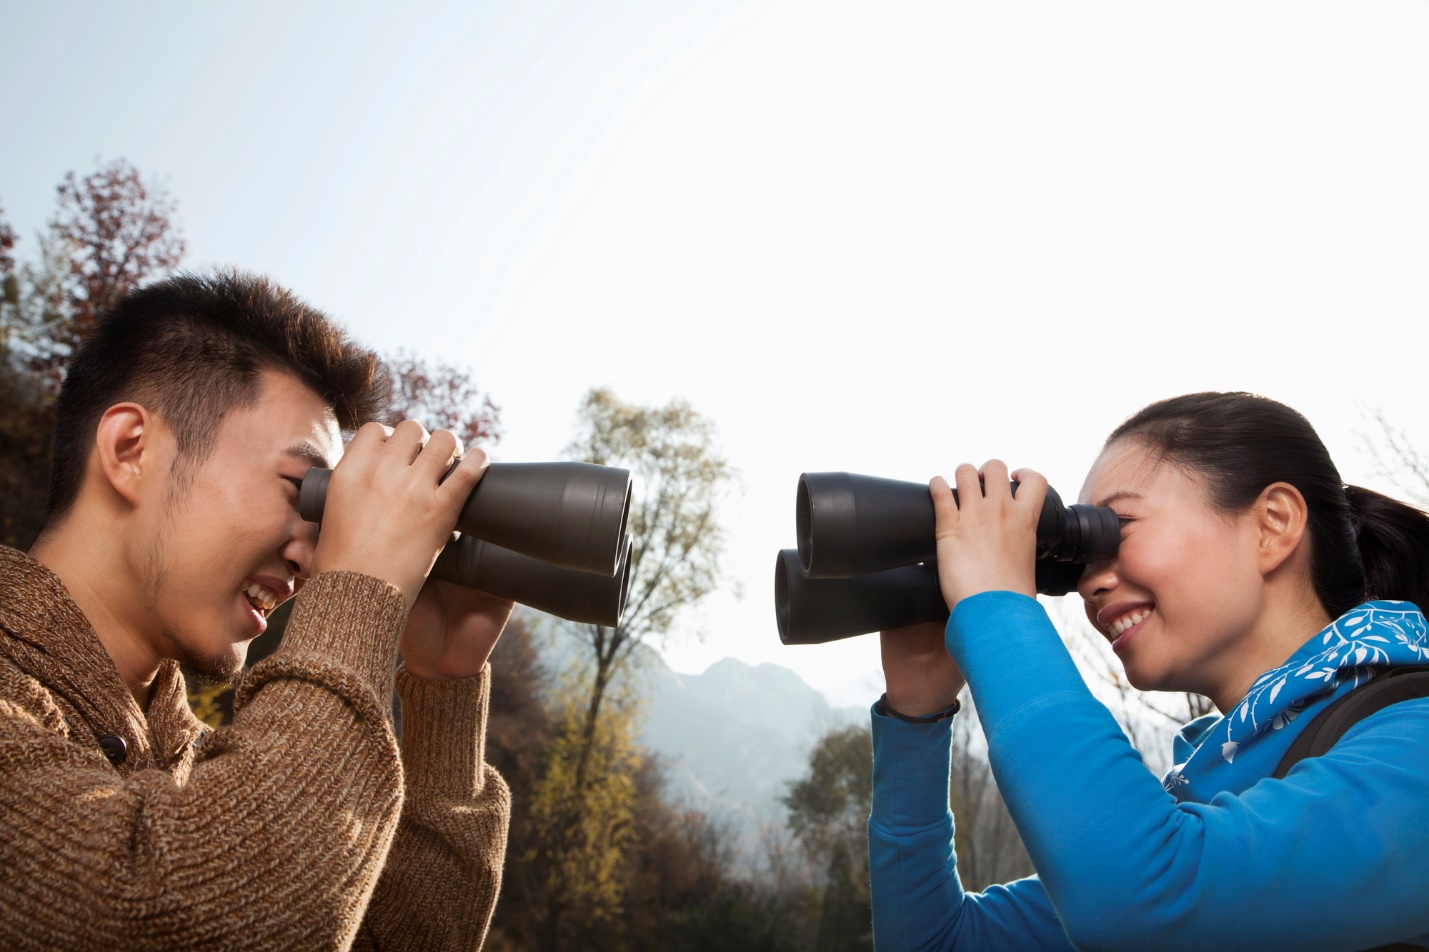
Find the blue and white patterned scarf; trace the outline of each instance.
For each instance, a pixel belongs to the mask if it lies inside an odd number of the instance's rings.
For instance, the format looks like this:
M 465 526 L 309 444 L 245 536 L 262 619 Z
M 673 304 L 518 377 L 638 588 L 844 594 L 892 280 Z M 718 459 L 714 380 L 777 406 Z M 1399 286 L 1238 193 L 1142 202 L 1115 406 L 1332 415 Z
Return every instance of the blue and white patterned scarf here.
M 1363 683 L 1387 667 L 1429 664 L 1429 624 L 1414 604 L 1400 601 L 1370 601 L 1347 612 L 1307 642 L 1285 664 L 1262 674 L 1253 684 L 1244 699 L 1229 713 L 1209 726 L 1188 759 L 1174 767 L 1163 781 L 1166 789 L 1179 794 L 1178 787 L 1191 781 L 1191 775 L 1215 772 L 1219 761 L 1227 765 L 1272 733 L 1281 730 L 1310 705 L 1332 694 L 1341 694 Z

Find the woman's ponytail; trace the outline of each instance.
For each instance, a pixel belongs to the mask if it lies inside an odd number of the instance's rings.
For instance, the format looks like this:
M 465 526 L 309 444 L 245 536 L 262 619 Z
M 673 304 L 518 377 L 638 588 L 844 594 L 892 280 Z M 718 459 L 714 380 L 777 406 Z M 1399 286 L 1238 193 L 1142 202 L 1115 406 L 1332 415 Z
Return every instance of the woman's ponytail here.
M 1371 490 L 1347 485 L 1345 489 L 1365 576 L 1365 598 L 1370 599 L 1408 600 L 1429 612 L 1429 513 Z

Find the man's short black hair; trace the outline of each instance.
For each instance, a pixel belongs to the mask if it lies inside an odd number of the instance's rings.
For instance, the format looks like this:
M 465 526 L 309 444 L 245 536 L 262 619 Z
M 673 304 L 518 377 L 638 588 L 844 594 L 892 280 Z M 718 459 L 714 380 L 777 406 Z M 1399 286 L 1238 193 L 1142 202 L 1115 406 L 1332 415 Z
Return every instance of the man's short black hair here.
M 330 317 L 264 277 L 228 269 L 204 275 L 183 272 L 125 295 L 107 312 L 74 357 L 58 397 L 51 476 L 45 530 L 53 529 L 75 504 L 99 420 L 109 407 L 133 400 L 159 415 L 175 434 L 179 457 L 175 467 L 192 467 L 211 453 L 220 423 L 230 410 L 256 403 L 262 371 L 281 370 L 306 384 L 332 408 L 340 426 L 347 431 L 383 414 L 391 397 L 391 378 L 375 353 L 360 346 Z

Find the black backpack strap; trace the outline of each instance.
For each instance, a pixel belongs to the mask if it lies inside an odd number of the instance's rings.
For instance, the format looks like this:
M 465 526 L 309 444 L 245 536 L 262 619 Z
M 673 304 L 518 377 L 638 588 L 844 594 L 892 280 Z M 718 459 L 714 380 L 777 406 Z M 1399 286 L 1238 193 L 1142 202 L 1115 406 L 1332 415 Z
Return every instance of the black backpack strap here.
M 1380 675 L 1339 698 L 1314 718 L 1295 740 L 1271 776 L 1277 779 L 1283 778 L 1295 764 L 1306 758 L 1324 755 L 1356 723 L 1386 707 L 1404 700 L 1429 697 L 1429 667 L 1399 667 Z
M 1356 723 L 1386 707 L 1404 700 L 1429 697 L 1429 667 L 1399 667 L 1378 676 L 1349 692 L 1331 704 L 1311 721 L 1295 740 L 1272 775 L 1276 779 L 1283 778 L 1295 764 L 1306 758 L 1324 755 Z M 1405 944 L 1394 944 L 1375 948 L 1366 952 L 1422 952 L 1422 947 Z

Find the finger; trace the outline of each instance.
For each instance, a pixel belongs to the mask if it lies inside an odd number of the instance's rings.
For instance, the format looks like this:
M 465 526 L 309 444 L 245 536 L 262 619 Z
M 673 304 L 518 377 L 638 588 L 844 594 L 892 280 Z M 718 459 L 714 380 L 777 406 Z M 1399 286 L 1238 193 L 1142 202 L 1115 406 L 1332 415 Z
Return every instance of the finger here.
M 429 437 L 424 427 L 412 420 L 403 420 L 392 431 L 387 441 L 390 451 L 404 458 L 409 464 L 417 458 Z
M 977 468 L 968 463 L 963 463 L 958 466 L 955 472 L 955 483 L 959 496 L 959 506 L 965 506 L 971 501 L 979 498 L 984 494 Z
M 1048 481 L 1042 474 L 1034 470 L 1026 468 L 1022 468 L 1013 472 L 1010 478 L 1019 485 L 1015 504 L 1027 507 L 1040 514 L 1046 496 L 1048 487 Z
M 986 461 L 980 471 L 982 478 L 984 495 L 989 498 L 995 498 L 1001 501 L 1011 500 L 1011 484 L 1007 465 L 998 458 Z
M 350 454 L 355 450 L 361 451 L 380 447 L 391 437 L 392 428 L 383 424 L 375 422 L 368 422 L 360 427 L 347 447 L 345 455 Z
M 459 497 L 459 501 L 465 501 L 490 466 L 489 455 L 480 447 L 474 447 L 458 461 L 456 466 L 450 470 L 445 479 L 438 488 L 439 495 L 450 494 Z
M 444 429 L 438 429 L 430 434 L 414 462 L 413 466 L 420 467 L 430 475 L 434 484 L 442 479 L 452 465 L 453 460 L 461 458 L 461 442 L 454 434 Z
M 960 512 L 951 488 L 946 480 L 941 476 L 935 476 L 930 480 L 929 489 L 932 498 L 935 516 L 935 530 L 937 538 L 941 538 L 955 529 L 960 521 Z

